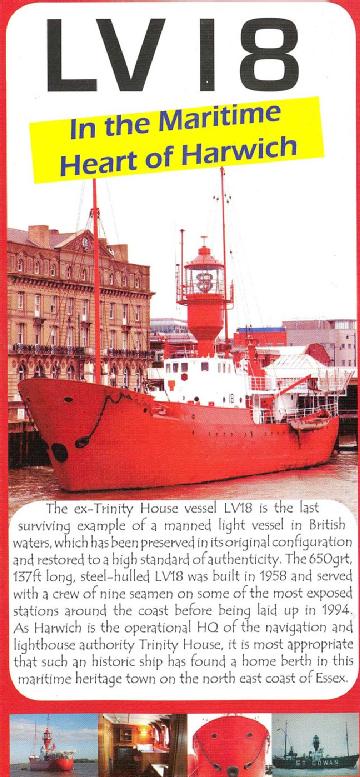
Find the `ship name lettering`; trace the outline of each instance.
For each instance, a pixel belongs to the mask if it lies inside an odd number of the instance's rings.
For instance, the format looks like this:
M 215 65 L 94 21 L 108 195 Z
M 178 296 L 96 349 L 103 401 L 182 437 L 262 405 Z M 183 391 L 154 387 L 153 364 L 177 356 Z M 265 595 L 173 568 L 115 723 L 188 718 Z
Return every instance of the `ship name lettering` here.
M 252 19 L 245 22 L 241 29 L 241 44 L 247 55 L 242 59 L 239 73 L 241 83 L 248 89 L 257 91 L 288 90 L 296 85 L 299 75 L 299 64 L 291 53 L 297 45 L 298 35 L 296 25 L 290 20 L 276 17 Z M 149 22 L 140 48 L 132 75 L 130 74 L 122 48 L 111 19 L 95 19 L 119 90 L 136 92 L 143 91 L 166 20 L 165 18 L 151 18 Z M 97 78 L 62 78 L 62 19 L 47 19 L 47 54 L 48 92 L 96 92 L 98 88 Z M 215 91 L 215 18 L 199 19 L 199 51 L 200 91 Z M 283 76 L 279 79 L 258 79 L 255 74 L 255 67 L 258 60 L 276 60 L 283 64 Z M 282 35 L 281 46 L 268 48 L 256 45 L 256 32 L 271 29 L 279 30 Z M 182 37 L 176 33 L 180 43 L 182 56 L 185 43 Z M 171 49 L 173 53 L 175 40 Z

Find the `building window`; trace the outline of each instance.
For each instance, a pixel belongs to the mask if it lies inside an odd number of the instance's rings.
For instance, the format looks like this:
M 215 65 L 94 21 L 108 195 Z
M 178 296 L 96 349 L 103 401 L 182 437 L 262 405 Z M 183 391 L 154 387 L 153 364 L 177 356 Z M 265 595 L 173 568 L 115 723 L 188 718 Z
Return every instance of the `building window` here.
M 39 275 L 40 273 L 40 263 L 37 259 L 34 264 L 34 273 L 35 275 Z
M 74 312 L 74 298 L 68 298 L 67 303 L 67 314 L 68 316 L 72 316 Z
M 117 380 L 117 370 L 115 365 L 112 365 L 110 372 L 110 385 L 112 386 L 116 386 Z
M 35 346 L 39 346 L 41 343 L 41 329 L 39 326 L 35 326 L 35 332 L 34 336 Z
M 114 285 L 114 274 L 112 273 L 110 273 L 109 278 L 109 285 Z
M 88 347 L 89 345 L 89 328 L 87 327 L 82 327 L 81 334 L 81 341 L 82 347 Z
M 188 363 L 181 363 L 181 372 L 183 373 L 188 372 Z
M 124 367 L 123 378 L 123 384 L 125 388 L 129 388 L 130 374 L 129 374 L 130 372 L 128 367 Z
M 135 318 L 136 322 L 140 322 L 141 320 L 141 308 L 138 304 L 135 309 Z
M 116 347 L 116 331 L 114 330 L 110 330 L 110 347 L 111 349 L 115 349 Z
M 87 251 L 89 248 L 89 240 L 85 235 L 82 240 L 82 246 L 85 251 Z
M 81 272 L 81 279 L 82 281 L 86 281 L 87 279 L 87 272 L 85 268 L 83 268 Z
M 40 362 L 38 362 L 35 368 L 34 372 L 34 376 L 37 377 L 45 377 L 45 372 L 43 364 Z
M 136 389 L 139 393 L 141 391 L 142 379 L 142 374 L 140 369 L 137 369 L 136 372 Z
M 124 304 L 123 307 L 123 325 L 127 325 L 129 321 L 129 308 L 128 304 Z
M 67 379 L 70 380 L 74 380 L 75 378 L 75 370 L 72 364 L 70 364 L 67 369 Z
M 140 278 L 137 274 L 135 277 L 135 288 L 138 289 L 140 288 Z
M 19 272 L 23 272 L 24 270 L 24 263 L 22 258 L 20 257 L 18 257 L 17 262 L 17 271 Z
M 140 335 L 138 335 L 136 336 L 135 349 L 138 351 L 142 350 L 141 349 L 141 340 Z
M 52 295 L 51 299 L 50 308 L 50 313 L 54 315 L 58 314 L 57 313 L 57 309 L 58 305 L 57 304 L 58 300 L 57 296 L 53 295 Z
M 128 348 L 128 337 L 127 333 L 123 333 L 122 342 L 122 347 L 125 352 Z
M 126 287 L 128 282 L 128 281 L 126 273 L 122 273 L 121 280 L 122 286 Z
M 73 327 L 69 327 L 67 328 L 66 341 L 66 345 L 71 348 L 73 345 Z
M 17 296 L 17 306 L 18 310 L 24 310 L 24 292 L 20 291 Z
M 51 346 L 56 346 L 57 342 L 57 329 L 54 327 L 52 327 L 50 331 L 50 342 Z
M 24 380 L 26 377 L 26 367 L 24 363 L 25 362 L 21 362 L 18 368 L 18 372 L 19 380 L 20 381 Z
M 114 302 L 110 302 L 109 307 L 109 318 L 112 320 L 116 319 L 115 318 L 115 304 Z
M 89 313 L 89 301 L 88 299 L 84 299 L 82 302 L 82 312 L 83 320 L 87 320 Z
M 173 362 L 173 371 L 174 373 L 178 373 L 179 365 L 176 361 L 174 364 Z
M 51 277 L 55 277 L 56 273 L 56 266 L 53 264 L 51 264 L 50 269 L 50 275 Z
M 67 265 L 66 270 L 66 277 L 67 279 L 71 279 L 72 275 L 72 270 L 71 265 Z
M 18 337 L 17 342 L 20 344 L 24 344 L 25 342 L 25 324 L 22 322 L 18 324 Z
M 201 371 L 208 371 L 209 369 L 209 363 L 207 362 L 201 362 Z
M 53 379 L 58 379 L 60 375 L 60 366 L 58 362 L 55 362 L 52 367 L 51 374 Z
M 36 318 L 40 317 L 41 313 L 41 295 L 39 294 L 35 294 L 34 299 L 34 315 Z

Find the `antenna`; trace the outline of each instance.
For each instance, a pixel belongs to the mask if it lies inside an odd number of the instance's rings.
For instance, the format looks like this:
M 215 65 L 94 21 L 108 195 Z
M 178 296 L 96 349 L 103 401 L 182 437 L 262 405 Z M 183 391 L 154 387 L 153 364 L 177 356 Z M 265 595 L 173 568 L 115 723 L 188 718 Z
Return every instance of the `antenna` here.
M 99 247 L 98 228 L 99 212 L 97 206 L 97 201 L 96 180 L 94 177 L 93 182 L 93 207 L 92 211 L 94 236 L 94 293 L 95 315 L 94 324 L 95 322 L 95 383 L 100 384 L 101 382 L 101 366 L 100 343 L 100 285 L 99 262 Z
M 180 275 L 180 287 L 179 292 L 180 292 L 179 296 L 181 301 L 183 298 L 183 280 L 184 258 L 184 231 L 186 231 L 182 228 L 180 229 L 181 249 L 181 254 Z
M 223 167 L 220 168 L 221 180 L 221 194 L 222 216 L 222 225 L 223 247 L 223 254 L 224 276 L 224 318 L 225 340 L 225 352 L 227 353 L 229 350 L 228 321 L 227 296 L 227 290 L 226 245 L 226 235 L 225 212 L 225 203 L 224 184 L 224 180 L 225 172 Z

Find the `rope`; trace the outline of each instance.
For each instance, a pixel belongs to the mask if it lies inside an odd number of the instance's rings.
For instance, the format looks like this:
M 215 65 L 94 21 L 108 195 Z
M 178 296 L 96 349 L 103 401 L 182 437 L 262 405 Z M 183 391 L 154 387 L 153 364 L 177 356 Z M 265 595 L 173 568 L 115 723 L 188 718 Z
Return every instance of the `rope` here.
M 257 754 L 254 759 L 250 762 L 249 762 L 244 765 L 244 769 L 249 769 L 256 761 L 260 755 L 264 746 L 266 741 L 269 743 L 270 741 L 269 736 L 270 735 L 266 734 L 262 742 L 259 750 Z
M 194 739 L 197 743 L 202 753 L 212 768 L 217 771 L 221 771 L 225 768 L 218 764 L 213 762 L 210 758 L 204 747 L 199 739 L 195 733 Z M 252 761 L 245 763 L 243 767 L 244 770 L 248 770 L 256 762 L 260 755 L 262 751 L 266 741 L 269 743 L 269 737 L 268 732 L 264 737 L 263 741 L 261 743 L 259 750 L 255 756 Z
M 109 402 L 114 405 L 119 404 L 122 399 L 131 400 L 131 397 L 120 392 L 117 399 L 113 399 L 111 395 L 107 394 L 104 399 L 103 404 L 96 421 L 92 429 L 88 434 L 83 436 L 79 438 L 75 441 L 75 447 L 80 449 L 86 447 L 89 443 L 91 439 L 99 425 L 105 411 L 106 407 Z

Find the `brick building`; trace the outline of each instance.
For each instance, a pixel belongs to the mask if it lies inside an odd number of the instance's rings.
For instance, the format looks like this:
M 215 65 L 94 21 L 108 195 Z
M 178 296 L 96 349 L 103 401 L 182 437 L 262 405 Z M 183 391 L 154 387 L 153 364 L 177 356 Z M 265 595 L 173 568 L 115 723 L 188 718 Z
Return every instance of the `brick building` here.
M 94 373 L 94 347 L 95 343 L 93 287 L 93 234 L 87 229 L 74 233 L 63 234 L 44 226 L 29 226 L 28 231 L 8 229 L 8 289 L 9 399 L 13 401 L 20 419 L 17 386 L 19 379 L 36 375 L 63 379 L 92 380 Z M 143 384 L 145 371 L 150 362 L 149 346 L 150 306 L 149 267 L 142 264 L 129 263 L 127 245 L 109 245 L 103 237 L 100 242 L 101 321 L 102 379 L 104 383 L 140 389 Z

